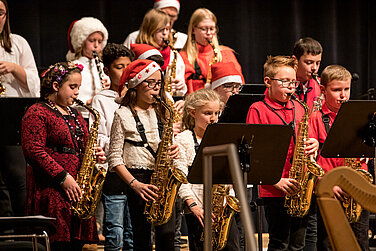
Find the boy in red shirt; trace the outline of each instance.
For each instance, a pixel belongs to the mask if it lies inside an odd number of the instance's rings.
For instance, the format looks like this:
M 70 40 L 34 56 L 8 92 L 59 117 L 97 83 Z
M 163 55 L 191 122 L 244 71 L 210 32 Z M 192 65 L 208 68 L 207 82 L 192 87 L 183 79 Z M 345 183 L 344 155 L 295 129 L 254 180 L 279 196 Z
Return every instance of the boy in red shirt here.
M 325 98 L 321 110 L 312 113 L 309 122 L 309 135 L 319 141 L 320 145 L 324 143 L 328 132 L 336 117 L 342 103 L 350 99 L 351 79 L 351 73 L 343 67 L 338 65 L 330 65 L 323 70 L 321 77 L 321 90 Z M 362 250 L 368 250 L 368 238 L 367 234 L 369 222 L 369 211 L 363 210 L 358 222 L 351 224 Z M 329 240 L 321 217 L 318 210 L 317 231 L 317 250 L 331 250 Z M 319 154 L 317 161 L 319 165 L 323 168 L 325 173 L 338 166 L 344 166 L 344 158 L 324 158 Z M 344 202 L 344 197 L 346 194 L 340 187 L 336 186 L 333 189 L 337 199 Z M 367 166 L 364 162 L 361 167 L 367 170 Z
M 273 57 L 269 56 L 264 66 L 264 80 L 267 90 L 264 100 L 255 103 L 250 107 L 247 118 L 247 123 L 258 124 L 279 124 L 292 125 L 294 129 L 294 136 L 291 140 L 286 159 L 281 179 L 277 184 L 260 186 L 260 197 L 263 197 L 265 208 L 265 215 L 268 223 L 269 239 L 269 243 L 268 250 L 303 250 L 306 230 L 306 217 L 301 218 L 293 217 L 287 214 L 287 208 L 284 207 L 285 194 L 293 195 L 299 191 L 299 182 L 289 177 L 289 172 L 294 152 L 296 135 L 298 130 L 298 126 L 305 112 L 304 108 L 296 101 L 291 99 L 296 87 L 299 83 L 296 79 L 297 60 L 293 57 L 285 56 L 277 56 Z M 318 143 L 316 139 L 306 139 L 306 154 L 310 155 L 316 152 L 318 148 Z
M 298 61 L 297 76 L 297 80 L 300 80 L 300 85 L 296 89 L 296 94 L 300 100 L 304 101 L 307 105 L 311 108 L 316 97 L 320 95 L 320 89 L 319 84 L 312 77 L 312 73 L 317 73 L 320 66 L 323 49 L 320 43 L 314 39 L 309 37 L 305 37 L 298 40 L 295 44 L 293 51 L 293 55 Z

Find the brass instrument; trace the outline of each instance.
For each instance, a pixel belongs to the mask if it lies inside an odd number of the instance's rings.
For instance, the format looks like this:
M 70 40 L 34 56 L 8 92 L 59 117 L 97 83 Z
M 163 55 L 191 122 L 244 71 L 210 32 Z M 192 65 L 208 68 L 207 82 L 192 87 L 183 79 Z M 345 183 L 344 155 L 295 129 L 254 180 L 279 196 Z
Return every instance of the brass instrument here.
M 283 205 L 289 209 L 287 211 L 289 215 L 297 217 L 303 217 L 308 213 L 311 202 L 312 195 L 315 182 L 317 178 L 323 176 L 324 172 L 322 168 L 318 165 L 314 159 L 309 157 L 305 153 L 305 140 L 308 139 L 308 122 L 310 114 L 308 105 L 298 99 L 295 100 L 304 107 L 305 111 L 304 116 L 299 124 L 296 142 L 294 150 L 294 155 L 292 164 L 291 168 L 289 172 L 289 178 L 292 178 L 299 182 L 300 186 L 300 190 L 294 195 L 285 195 L 285 205 Z
M 173 162 L 168 155 L 169 146 L 172 144 L 173 136 L 173 126 L 174 112 L 173 108 L 160 99 L 160 97 L 155 96 L 155 99 L 163 105 L 168 110 L 169 114 L 168 122 L 164 125 L 163 134 L 157 154 L 157 158 L 154 171 L 152 175 L 150 184 L 157 186 L 159 190 L 156 192 L 158 196 L 156 200 L 150 200 L 146 202 L 144 213 L 150 223 L 157 225 L 165 224 L 170 219 L 175 203 L 177 193 L 182 183 L 188 183 L 186 177 L 182 171 L 173 167 Z
M 2 84 L 1 75 L 0 76 L 0 95 L 3 95 L 4 94 L 6 89 L 4 85 Z
M 313 103 L 312 112 L 316 111 L 321 110 L 322 106 L 322 102 L 324 98 L 324 97 L 323 93 L 319 93 L 321 94 L 317 97 L 316 96 L 316 100 L 313 101 Z M 318 74 L 317 73 L 313 73 L 311 74 L 313 79 L 320 85 L 321 85 L 321 83 L 318 78 Z
M 79 202 L 74 202 L 70 205 L 74 215 L 81 219 L 89 219 L 95 214 L 95 210 L 100 200 L 102 193 L 103 184 L 106 176 L 107 170 L 101 166 L 97 164 L 94 148 L 97 144 L 98 132 L 98 128 L 100 121 L 100 117 L 99 112 L 90 106 L 85 105 L 82 101 L 75 99 L 75 102 L 89 110 L 94 116 L 94 120 L 90 128 L 89 135 L 82 162 L 76 181 L 80 188 L 82 193 L 82 197 Z
M 98 53 L 95 51 L 92 52 L 92 53 L 95 60 L 96 65 L 99 76 L 100 81 L 102 85 L 102 88 L 106 88 L 106 86 L 104 84 L 104 80 L 105 76 L 102 69 L 101 65 L 101 61 L 100 61 Z
M 346 197 L 344 202 L 342 202 L 342 205 L 344 209 L 346 216 L 350 223 L 353 223 L 358 221 L 362 211 L 362 209 L 361 205 L 354 200 L 354 198 L 350 197 Z M 344 161 L 344 166 L 351 168 L 358 172 L 364 178 L 369 182 L 371 183 L 373 182 L 373 178 L 371 174 L 365 170 L 360 167 L 362 167 L 360 161 L 355 158 L 345 158 Z
M 174 57 L 171 63 L 167 68 L 165 76 L 165 90 L 172 96 L 167 99 L 168 105 L 172 107 L 173 107 L 173 102 L 170 98 L 173 98 L 174 94 L 172 90 L 172 81 L 175 80 L 176 76 L 176 68 L 178 51 L 173 47 L 169 41 L 170 40 L 164 40 L 165 44 L 167 44 L 170 48 L 173 53 Z M 174 112 L 174 123 L 178 122 L 182 119 L 178 112 Z
M 212 225 L 212 244 L 213 250 L 220 250 L 225 247 L 227 242 L 232 220 L 236 212 L 240 212 L 239 202 L 237 198 L 229 195 L 230 185 L 224 185 L 218 184 L 213 186 L 212 209 L 212 213 L 214 216 L 214 221 Z M 204 231 L 201 237 L 201 241 L 204 241 Z
M 208 38 L 208 43 L 210 44 L 213 49 L 214 53 L 212 61 L 209 64 L 207 76 L 206 80 L 206 84 L 210 84 L 211 82 L 212 75 L 211 70 L 211 65 L 215 63 L 219 62 L 219 49 L 215 47 L 215 46 L 211 39 L 210 41 Z

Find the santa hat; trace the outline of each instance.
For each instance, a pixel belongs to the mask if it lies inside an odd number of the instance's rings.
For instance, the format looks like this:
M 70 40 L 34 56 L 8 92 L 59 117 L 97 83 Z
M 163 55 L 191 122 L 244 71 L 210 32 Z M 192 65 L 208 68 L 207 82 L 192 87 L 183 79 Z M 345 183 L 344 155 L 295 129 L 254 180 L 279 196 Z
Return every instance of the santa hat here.
M 180 8 L 180 4 L 179 0 L 155 0 L 153 9 L 154 8 L 156 9 L 160 9 L 168 7 L 173 7 L 177 9 L 177 10 L 179 14 Z
M 80 48 L 81 48 L 84 42 L 88 36 L 95 32 L 100 32 L 103 34 L 102 49 L 106 46 L 108 38 L 108 32 L 107 30 L 100 20 L 92 17 L 84 17 L 79 20 L 74 21 L 70 26 L 68 32 L 68 44 L 69 50 L 65 58 L 69 61 L 74 60 L 75 52 Z
M 212 65 L 211 66 L 211 71 L 212 77 L 211 84 L 207 84 L 206 83 L 205 88 L 209 89 L 210 88 L 213 90 L 218 87 L 224 84 L 229 83 L 237 83 L 242 84 L 242 79 L 241 75 L 237 69 L 236 68 L 234 63 L 232 62 L 219 62 Z
M 120 79 L 118 92 L 120 96 L 124 86 L 125 85 L 129 86 L 127 87 L 129 88 L 133 88 L 140 84 L 154 73 L 159 70 L 161 70 L 160 66 L 155 62 L 150 60 L 144 59 L 139 59 L 130 63 L 123 72 L 121 77 Z
M 131 44 L 130 46 L 132 51 L 135 53 L 135 58 L 138 59 L 146 59 L 151 56 L 156 55 L 158 55 L 162 57 L 162 55 L 159 50 L 152 46 L 147 44 Z

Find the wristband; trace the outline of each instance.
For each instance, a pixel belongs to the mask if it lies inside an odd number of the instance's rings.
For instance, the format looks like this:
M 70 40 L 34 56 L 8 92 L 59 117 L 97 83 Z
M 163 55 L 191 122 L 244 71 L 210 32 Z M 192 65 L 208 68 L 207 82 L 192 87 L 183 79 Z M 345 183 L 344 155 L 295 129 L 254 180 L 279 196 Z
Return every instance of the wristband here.
M 195 202 L 191 203 L 188 207 L 189 209 L 195 206 L 197 206 L 197 204 L 198 203 Z
M 60 183 L 61 186 L 65 181 L 69 174 L 68 172 L 65 177 L 64 177 Z
M 132 180 L 129 184 L 130 187 L 131 185 L 136 179 L 137 178 L 135 178 L 133 179 Z

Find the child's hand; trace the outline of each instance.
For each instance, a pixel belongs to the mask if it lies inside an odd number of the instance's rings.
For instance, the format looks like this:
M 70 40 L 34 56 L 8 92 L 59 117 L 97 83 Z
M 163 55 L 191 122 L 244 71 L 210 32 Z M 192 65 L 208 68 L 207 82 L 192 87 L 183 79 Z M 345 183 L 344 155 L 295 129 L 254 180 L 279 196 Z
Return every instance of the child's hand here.
M 180 149 L 179 148 L 177 144 L 174 144 L 170 146 L 169 153 L 170 158 L 175 159 L 177 159 L 178 158 Z
M 153 200 L 157 199 L 158 195 L 155 192 L 159 190 L 156 186 L 150 184 L 146 184 L 138 181 L 139 180 L 134 180 L 131 185 L 130 185 L 133 190 L 142 197 L 142 199 L 146 201 L 151 200 L 155 201 Z
M 5 74 L 14 72 L 16 67 L 16 64 L 11 62 L 5 61 L 0 61 L 0 75 L 4 75 Z
M 279 182 L 275 184 L 273 186 L 282 191 L 286 194 L 289 195 L 293 195 L 297 193 L 300 189 L 300 185 L 299 182 L 294 179 L 290 178 L 281 178 Z
M 182 132 L 181 131 L 181 128 L 182 122 L 180 121 L 173 124 L 173 133 L 175 137 L 178 133 Z
M 102 148 L 103 147 L 97 146 L 95 146 L 94 149 L 98 164 L 99 163 L 104 163 L 106 160 L 105 153 Z
M 183 112 L 184 105 L 185 101 L 183 100 L 179 100 L 175 102 L 173 106 L 174 106 L 174 110 L 178 112 L 180 114 L 184 113 Z
M 310 139 L 305 140 L 305 151 L 306 155 L 313 155 L 317 151 L 319 147 L 319 143 L 316 139 L 312 138 L 308 138 Z
M 67 174 L 67 176 L 65 180 L 61 185 L 61 186 L 65 192 L 69 200 L 75 202 L 79 201 L 81 199 L 82 195 L 80 188 L 73 177 L 69 174 Z
M 345 201 L 346 197 L 349 197 L 346 192 L 345 192 L 338 186 L 334 186 L 333 189 L 334 195 L 338 200 L 342 202 Z
M 172 92 L 175 93 L 175 92 L 180 90 L 184 88 L 185 84 L 184 82 L 180 80 L 174 79 L 171 84 L 173 85 L 171 85 L 172 89 Z

